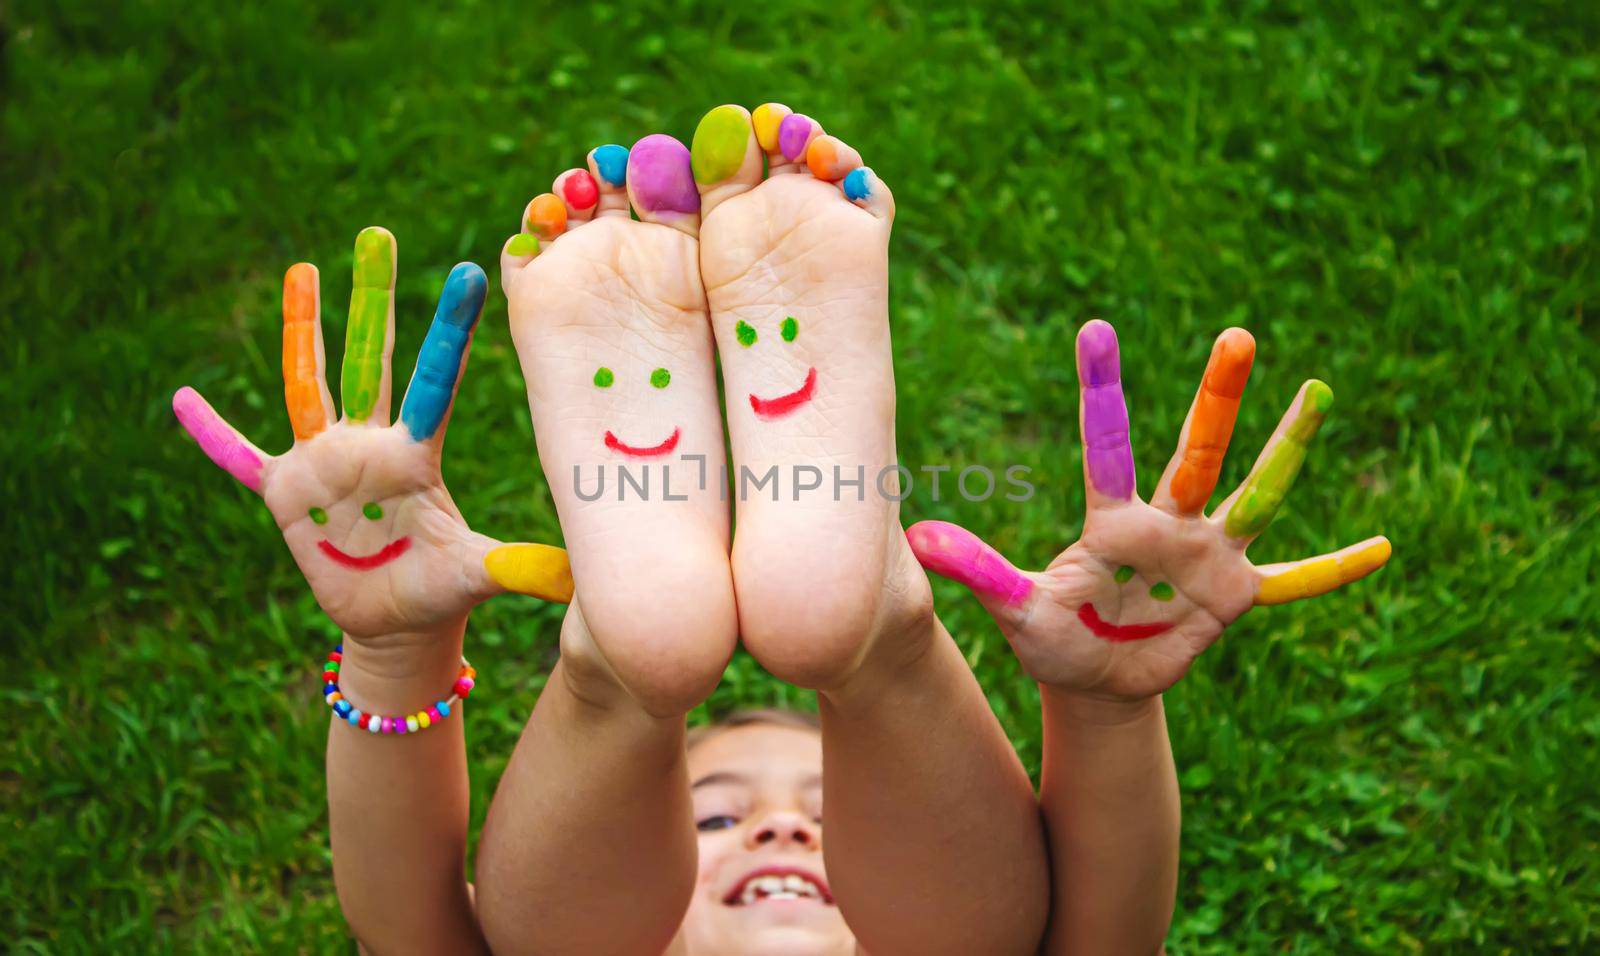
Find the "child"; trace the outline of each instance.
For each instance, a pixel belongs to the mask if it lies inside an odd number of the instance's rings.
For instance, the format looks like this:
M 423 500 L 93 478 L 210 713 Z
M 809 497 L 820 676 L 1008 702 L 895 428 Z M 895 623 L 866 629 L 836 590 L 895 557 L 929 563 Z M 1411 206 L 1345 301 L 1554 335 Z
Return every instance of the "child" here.
M 468 530 L 438 478 L 443 429 L 483 294 L 481 272 L 463 265 L 452 275 L 396 426 L 387 428 L 394 248 L 386 232 L 362 233 L 343 377 L 345 418 L 335 424 L 322 374 L 314 269 L 297 265 L 286 278 L 285 375 L 297 446 L 276 460 L 249 446 L 187 389 L 174 400 L 180 418 L 217 462 L 265 496 L 322 605 L 348 635 L 337 660 L 327 768 L 336 884 L 350 926 L 371 951 L 598 953 L 1021 953 L 1047 951 L 1155 952 L 1170 918 L 1177 861 L 1177 791 L 1159 695 L 1247 607 L 1319 593 L 1375 569 L 1389 553 L 1382 539 L 1296 565 L 1254 569 L 1242 554 L 1281 501 L 1326 408 L 1326 386 L 1308 382 L 1240 491 L 1204 517 L 1254 350 L 1248 334 L 1232 329 L 1219 340 L 1174 457 L 1149 505 L 1136 498 L 1115 333 L 1093 322 L 1078 337 L 1089 514 L 1082 538 L 1040 574 L 1022 574 L 965 530 L 932 522 L 901 532 L 894 476 L 894 389 L 887 320 L 887 247 L 894 198 L 856 152 L 810 119 L 770 103 L 754 111 L 720 106 L 702 119 L 690 150 L 665 135 L 597 149 L 530 204 L 500 263 L 541 456 L 566 538 L 575 594 L 557 552 L 535 545 L 501 546 Z M 499 785 L 479 847 L 476 899 L 463 878 L 467 810 L 464 743 L 455 695 L 418 713 L 445 688 L 464 698 L 474 683 L 460 656 L 467 610 L 505 587 L 571 602 L 557 664 Z M 969 585 L 995 618 L 1044 694 L 1046 763 L 1038 798 L 933 605 L 920 563 Z M 738 638 L 775 677 L 818 690 L 819 729 L 769 715 L 686 739 L 683 716 L 714 687 Z M 721 360 L 740 526 L 730 546 L 713 350 Z M 748 493 L 745 474 L 833 478 L 816 484 Z M 657 493 L 625 495 L 619 485 L 654 467 Z M 589 486 L 611 468 L 612 494 Z

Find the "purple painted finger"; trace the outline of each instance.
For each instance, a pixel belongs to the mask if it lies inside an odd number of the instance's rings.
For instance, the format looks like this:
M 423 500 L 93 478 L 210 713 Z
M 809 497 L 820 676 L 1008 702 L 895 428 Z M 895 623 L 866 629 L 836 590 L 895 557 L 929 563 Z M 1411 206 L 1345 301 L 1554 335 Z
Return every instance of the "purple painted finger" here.
M 1081 426 L 1086 469 L 1093 489 L 1116 500 L 1128 500 L 1134 495 L 1135 471 L 1130 439 L 1128 414 L 1120 378 L 1120 359 L 1116 333 L 1109 323 L 1095 319 L 1081 329 L 1077 339 L 1077 354 L 1081 401 Z

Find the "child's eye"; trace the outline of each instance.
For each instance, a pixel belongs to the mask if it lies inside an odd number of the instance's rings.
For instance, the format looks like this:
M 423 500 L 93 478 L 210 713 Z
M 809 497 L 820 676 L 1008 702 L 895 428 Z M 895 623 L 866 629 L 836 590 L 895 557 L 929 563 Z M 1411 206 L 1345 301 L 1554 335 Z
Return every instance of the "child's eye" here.
M 709 832 L 734 827 L 739 822 L 736 818 L 728 815 L 716 815 L 698 820 L 696 824 L 697 830 L 701 832 Z
M 308 512 L 310 518 L 316 525 L 326 525 L 328 518 L 326 511 L 319 507 L 311 507 Z
M 1152 598 L 1159 601 L 1169 601 L 1173 599 L 1175 592 L 1171 585 L 1165 582 L 1159 582 L 1150 588 L 1149 593 Z
M 667 387 L 672 379 L 669 370 L 665 368 L 657 368 L 651 373 L 650 380 L 651 385 L 659 389 Z
M 375 521 L 381 519 L 383 515 L 383 509 L 377 502 L 369 502 L 364 505 L 362 510 L 364 515 L 369 519 Z
M 610 387 L 613 383 L 614 379 L 614 375 L 611 369 L 602 366 L 598 368 L 594 376 L 593 381 L 596 386 L 602 388 Z
M 793 342 L 798 333 L 798 325 L 797 320 L 793 317 L 787 317 L 781 325 L 780 330 L 783 339 L 788 342 Z
M 742 320 L 736 323 L 735 331 L 737 340 L 743 347 L 748 347 L 754 344 L 757 338 L 757 333 L 754 327 Z

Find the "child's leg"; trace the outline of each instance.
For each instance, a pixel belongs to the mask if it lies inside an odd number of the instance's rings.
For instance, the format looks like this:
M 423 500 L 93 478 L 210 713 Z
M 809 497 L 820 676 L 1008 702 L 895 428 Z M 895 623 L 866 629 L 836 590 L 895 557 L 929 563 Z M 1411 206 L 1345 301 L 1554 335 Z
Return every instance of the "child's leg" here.
M 567 170 L 523 212 L 523 233 L 507 242 L 500 262 L 515 344 L 525 377 L 539 454 L 560 517 L 578 596 L 563 628 L 562 661 L 542 695 L 497 793 L 480 846 L 479 914 L 495 952 L 588 953 L 662 952 L 682 921 L 695 876 L 695 838 L 685 765 L 683 716 L 715 687 L 736 641 L 736 623 L 728 551 L 728 514 L 718 475 L 725 450 L 696 238 L 699 206 L 686 147 L 659 134 L 639 141 L 632 150 L 606 145 L 589 153 L 588 169 Z
M 480 841 L 477 892 L 478 915 L 495 953 L 661 953 L 683 920 L 695 877 L 695 839 L 684 758 L 683 718 L 656 718 L 643 710 L 584 647 L 588 640 L 576 605 L 563 626 L 563 658 L 550 677 L 499 785 Z
M 694 169 L 704 199 L 701 262 L 724 374 L 730 435 L 738 470 L 738 527 L 733 562 L 741 636 L 756 658 L 779 678 L 821 690 L 824 733 L 824 842 L 836 899 L 864 949 L 876 953 L 1026 953 L 1036 948 L 1046 917 L 1048 882 L 1042 830 L 1028 780 L 959 653 L 933 617 L 929 588 L 899 526 L 894 425 L 895 392 L 887 307 L 887 247 L 895 203 L 887 187 L 846 143 L 822 134 L 816 122 L 770 103 L 752 115 L 735 106 L 718 107 L 703 119 L 694 139 Z

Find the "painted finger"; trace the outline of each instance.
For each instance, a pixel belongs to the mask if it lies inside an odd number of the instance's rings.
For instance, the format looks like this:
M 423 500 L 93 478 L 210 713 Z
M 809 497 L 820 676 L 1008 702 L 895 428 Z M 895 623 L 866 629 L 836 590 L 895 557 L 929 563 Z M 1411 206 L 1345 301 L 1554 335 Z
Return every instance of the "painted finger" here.
M 1217 338 L 1187 419 L 1180 435 L 1178 448 L 1152 498 L 1155 506 L 1183 515 L 1198 514 L 1203 510 L 1215 487 L 1234 427 L 1241 398 L 1253 363 L 1255 343 L 1250 333 L 1240 328 L 1229 328 Z
M 483 270 L 474 263 L 464 262 L 454 267 L 446 282 L 438 303 L 435 316 L 420 351 L 415 370 L 402 402 L 399 418 L 416 441 L 427 441 L 436 437 L 442 440 L 446 423 L 467 358 L 474 329 L 479 319 L 487 295 L 487 280 Z
M 394 292 L 397 260 L 395 239 L 387 229 L 374 226 L 363 230 L 356 238 L 352 290 L 341 375 L 341 396 L 345 418 L 358 422 L 374 420 L 381 425 L 388 424 L 391 386 L 390 359 L 394 335 Z
M 173 410 L 181 425 L 196 441 L 211 461 L 256 493 L 261 495 L 264 467 L 272 458 L 253 445 L 223 419 L 195 389 L 185 386 L 177 391 L 173 398 Z
M 992 612 L 1002 608 L 1015 608 L 1023 604 L 1033 590 L 1033 582 L 991 546 L 970 531 L 951 523 L 931 520 L 916 523 L 906 530 L 907 538 L 918 561 L 928 570 L 967 586 Z
M 1303 464 L 1309 446 L 1331 407 L 1333 396 L 1331 390 L 1325 383 L 1315 379 L 1305 382 L 1240 488 L 1218 508 L 1226 533 L 1231 537 L 1248 541 L 1260 534 L 1274 517 L 1293 484 Z
M 1392 547 L 1387 537 L 1377 536 L 1335 552 L 1299 561 L 1267 565 L 1257 569 L 1260 576 L 1254 603 L 1258 605 L 1275 605 L 1318 596 L 1365 577 L 1383 566 L 1392 555 Z
M 1077 337 L 1077 365 L 1080 382 L 1080 427 L 1082 436 L 1087 498 L 1090 509 L 1130 501 L 1135 495 L 1135 469 L 1130 440 L 1129 419 L 1120 377 L 1120 357 L 1116 333 L 1109 323 L 1096 319 L 1084 325 Z
M 333 422 L 333 403 L 325 378 L 325 354 L 320 322 L 319 273 L 314 265 L 302 262 L 291 267 L 285 274 L 283 296 L 283 345 L 282 366 L 286 404 L 296 440 L 307 440 L 326 429 Z
M 563 549 L 547 545 L 526 543 L 497 544 L 484 554 L 482 561 L 484 571 L 495 586 L 506 591 L 530 595 L 553 603 L 570 604 L 575 590 L 567 554 Z

